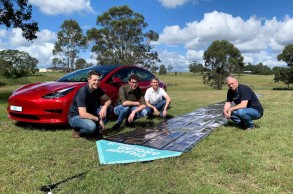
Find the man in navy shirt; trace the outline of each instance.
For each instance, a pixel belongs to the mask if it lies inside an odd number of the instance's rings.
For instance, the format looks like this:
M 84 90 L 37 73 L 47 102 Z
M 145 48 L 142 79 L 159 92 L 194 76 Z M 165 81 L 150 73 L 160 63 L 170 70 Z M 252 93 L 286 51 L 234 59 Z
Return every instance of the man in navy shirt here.
M 227 93 L 227 98 L 226 103 L 225 103 L 223 112 L 225 117 L 234 121 L 237 125 L 245 130 L 247 130 L 255 128 L 253 121 L 262 117 L 264 110 L 257 97 L 250 87 L 247 86 L 242 84 L 239 84 L 237 79 L 234 77 L 231 76 L 227 77 L 227 84 L 229 88 L 229 89 Z M 236 106 L 232 106 L 232 102 L 234 102 Z
M 80 135 L 84 135 L 91 134 L 95 133 L 96 131 L 102 133 L 102 129 L 104 129 L 104 124 L 103 119 L 105 119 L 110 108 L 111 103 L 111 99 L 103 92 L 99 86 L 100 82 L 100 73 L 93 70 L 88 73 L 88 84 L 80 88 L 76 94 L 71 104 L 68 114 L 68 121 L 70 125 L 73 129 L 73 136 L 76 138 L 80 137 Z M 105 104 L 102 107 L 101 101 Z

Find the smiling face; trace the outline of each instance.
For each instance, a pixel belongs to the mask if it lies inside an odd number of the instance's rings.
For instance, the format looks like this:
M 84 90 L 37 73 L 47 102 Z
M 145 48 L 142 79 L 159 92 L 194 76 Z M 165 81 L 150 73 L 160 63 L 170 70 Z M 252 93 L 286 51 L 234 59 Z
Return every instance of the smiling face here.
M 238 87 L 238 80 L 236 78 L 232 77 L 228 77 L 227 80 L 227 85 L 229 88 L 230 89 L 234 91 L 236 91 Z
M 158 80 L 154 78 L 153 80 L 152 78 L 151 85 L 156 92 L 157 88 L 158 90 L 159 84 Z
M 136 89 L 138 86 L 138 80 L 134 79 L 132 79 L 129 81 L 128 82 L 132 90 Z
M 98 88 L 100 84 L 100 76 L 96 75 L 92 75 L 88 78 L 89 88 L 93 90 L 94 90 Z

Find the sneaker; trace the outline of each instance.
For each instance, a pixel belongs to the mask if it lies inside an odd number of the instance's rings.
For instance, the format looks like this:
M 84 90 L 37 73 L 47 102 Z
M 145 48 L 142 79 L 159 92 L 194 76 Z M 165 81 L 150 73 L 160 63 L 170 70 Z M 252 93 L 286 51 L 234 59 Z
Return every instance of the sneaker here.
M 121 125 L 122 124 L 117 123 L 110 129 L 114 131 L 119 129 Z
M 79 132 L 73 129 L 72 132 L 73 132 L 72 135 L 73 133 L 73 138 L 80 138 L 81 137 Z
M 246 130 L 244 131 L 250 130 L 254 130 L 255 128 L 255 126 L 253 125 L 249 127 L 243 130 Z
M 134 128 L 135 126 L 135 124 L 133 122 L 129 123 L 128 120 L 125 120 L 125 126 L 127 127 Z

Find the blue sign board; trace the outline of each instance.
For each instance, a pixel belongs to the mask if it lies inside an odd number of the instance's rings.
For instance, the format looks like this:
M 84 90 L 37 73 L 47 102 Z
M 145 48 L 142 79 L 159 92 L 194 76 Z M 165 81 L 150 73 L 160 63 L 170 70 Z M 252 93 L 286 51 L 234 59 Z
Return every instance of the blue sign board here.
M 96 142 L 99 158 L 101 164 L 108 164 L 127 163 L 136 162 L 149 161 L 164 158 L 180 156 L 183 153 L 181 152 L 164 150 L 160 150 L 147 147 L 138 145 L 132 145 L 104 140 L 100 140 Z

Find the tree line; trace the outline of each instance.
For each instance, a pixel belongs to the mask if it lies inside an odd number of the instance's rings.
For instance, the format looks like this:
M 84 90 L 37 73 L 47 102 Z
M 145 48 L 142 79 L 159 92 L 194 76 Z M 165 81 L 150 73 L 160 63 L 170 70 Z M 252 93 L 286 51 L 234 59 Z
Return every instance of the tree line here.
M 270 75 L 274 74 L 274 81 L 277 82 L 281 81 L 288 86 L 293 83 L 293 44 L 290 44 L 285 47 L 282 53 L 278 55 L 278 60 L 283 61 L 287 63 L 287 67 L 274 67 L 273 69 L 260 63 L 256 65 L 253 65 L 249 63 L 246 66 L 243 61 L 243 57 L 238 49 L 231 43 L 225 40 L 221 41 L 217 40 L 212 43 L 204 53 L 204 57 L 203 58 L 205 62 L 204 65 L 199 63 L 195 61 L 189 64 L 189 68 L 190 72 L 196 73 L 200 73 L 203 77 L 203 83 L 213 88 L 218 89 L 222 89 L 222 86 L 225 82 L 225 78 L 230 75 L 234 74 L 239 75 L 246 72 L 246 73 L 262 75 Z
M 159 74 L 166 74 L 167 70 L 172 71 L 173 67 L 169 65 L 166 69 L 165 64 L 159 67 L 155 66 L 160 62 L 157 52 L 153 50 L 152 42 L 156 42 L 160 36 L 152 30 L 144 32 L 148 25 L 145 21 L 143 15 L 132 10 L 126 5 L 111 8 L 101 15 L 97 17 L 96 23 L 97 27 L 89 29 L 84 34 L 77 21 L 73 20 L 65 20 L 61 26 L 61 30 L 57 34 L 57 40 L 54 45 L 52 53 L 54 57 L 52 61 L 53 67 L 62 67 L 67 71 L 91 66 L 94 64 L 87 63 L 85 59 L 79 57 L 80 51 L 90 49 L 93 57 L 99 65 L 110 64 L 133 65 L 141 66 L 153 72 L 159 70 Z M 240 51 L 231 43 L 226 40 L 215 40 L 204 53 L 204 65 L 199 64 L 195 61 L 190 63 L 189 68 L 192 73 L 201 72 L 203 79 L 203 83 L 208 85 L 216 89 L 221 89 L 227 76 L 233 74 L 240 74 L 244 72 L 249 72 L 253 74 L 263 74 L 265 75 L 274 74 L 276 82 L 281 81 L 289 86 L 293 81 L 293 45 L 289 43 L 278 57 L 278 61 L 283 61 L 287 63 L 288 67 L 276 67 L 272 69 L 260 63 L 255 65 L 249 64 L 245 65 Z M 21 28 L 23 32 L 23 36 L 28 40 L 32 40 L 36 38 L 36 33 L 38 30 L 38 23 L 34 21 L 30 22 L 32 14 L 32 8 L 27 0 L 21 0 L 14 3 L 10 0 L 0 1 L 0 25 L 10 26 Z M 7 76 L 17 77 L 35 74 L 38 70 L 36 68 L 38 61 L 27 53 L 15 50 L 5 50 L 0 52 L 0 73 Z

